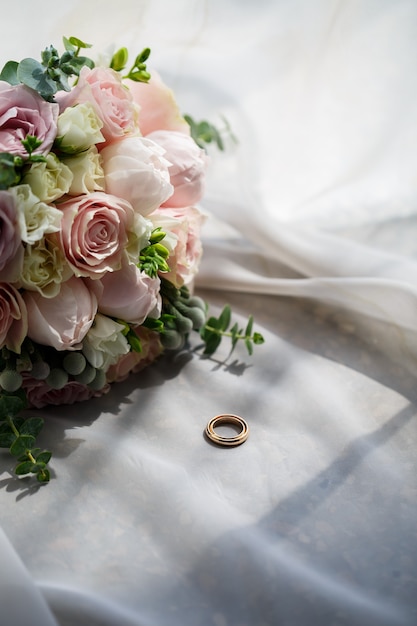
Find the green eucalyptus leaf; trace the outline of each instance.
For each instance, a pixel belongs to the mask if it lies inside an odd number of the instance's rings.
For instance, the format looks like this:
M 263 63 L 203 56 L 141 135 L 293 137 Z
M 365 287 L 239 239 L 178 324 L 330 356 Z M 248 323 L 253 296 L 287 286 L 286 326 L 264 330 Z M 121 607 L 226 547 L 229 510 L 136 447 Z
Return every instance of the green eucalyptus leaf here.
M 14 416 L 16 415 L 25 408 L 26 404 L 25 400 L 18 395 L 8 395 L 3 392 L 0 395 L 0 415 L 3 419 L 7 416 Z
M 80 39 L 76 37 L 72 36 L 67 40 L 73 47 L 78 48 L 91 48 L 93 44 L 89 44 L 84 42 Z
M 221 330 L 223 331 L 227 330 L 231 320 L 231 308 L 229 305 L 225 305 L 220 315 L 218 320 L 219 324 L 217 327 Z
M 21 435 L 16 438 L 12 445 L 10 447 L 10 451 L 12 455 L 18 457 L 22 454 L 27 450 L 30 449 L 35 441 L 34 437 L 30 435 Z
M 39 62 L 30 58 L 25 58 L 19 64 L 17 74 L 19 81 L 36 91 L 43 97 L 46 99 L 51 99 L 57 90 L 57 86 L 54 80 L 50 78 L 47 72 Z
M 252 315 L 249 316 L 249 317 L 245 331 L 245 335 L 248 337 L 250 337 L 252 333 L 254 319 Z
M 12 432 L 2 432 L 4 433 L 0 433 L 0 448 L 10 448 L 16 439 L 16 435 Z
M 44 423 L 44 419 L 37 417 L 32 417 L 34 418 L 29 418 L 25 420 L 20 429 L 20 433 L 26 435 L 30 435 L 36 438 L 42 430 Z
M 251 355 L 253 354 L 253 347 L 252 342 L 250 338 L 245 338 L 245 345 L 250 356 Z
M 72 43 L 71 43 L 69 39 L 65 37 L 63 37 L 63 43 L 66 51 L 69 52 L 74 52 L 77 50 L 77 46 Z
M 208 355 L 212 355 L 217 349 L 221 342 L 222 337 L 220 334 L 212 333 L 207 333 L 204 338 L 205 344 L 205 348 L 203 354 Z
M 37 463 L 43 463 L 46 465 L 50 460 L 52 455 L 50 451 L 45 450 L 37 454 L 33 454 L 33 450 L 32 453 L 33 455 L 36 459 Z
M 28 460 L 20 463 L 16 466 L 14 472 L 18 475 L 23 475 L 36 471 L 35 469 L 35 465 L 32 461 Z
M 8 61 L 4 66 L 0 74 L 0 80 L 4 81 L 12 85 L 18 85 L 20 81 L 18 79 L 17 75 L 17 71 L 19 63 L 15 61 Z

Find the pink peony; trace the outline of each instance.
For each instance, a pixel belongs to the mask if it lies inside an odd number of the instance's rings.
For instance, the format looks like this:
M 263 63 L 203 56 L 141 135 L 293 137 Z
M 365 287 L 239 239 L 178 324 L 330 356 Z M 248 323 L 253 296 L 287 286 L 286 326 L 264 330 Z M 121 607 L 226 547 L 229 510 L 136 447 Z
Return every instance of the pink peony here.
M 128 89 L 123 84 L 120 75 L 110 68 L 96 67 L 92 69 L 83 66 L 77 85 L 68 93 L 60 92 L 57 96 L 61 112 L 69 106 L 87 102 L 92 104 L 98 116 L 103 123 L 103 127 L 100 129 L 107 143 L 118 140 L 127 135 L 138 134 L 137 120 L 138 110 Z
M 52 298 L 44 298 L 39 292 L 25 291 L 24 298 L 28 313 L 28 336 L 34 341 L 40 344 L 51 346 L 57 350 L 65 350 L 80 349 L 82 341 L 92 324 L 97 310 L 97 299 L 93 292 L 88 289 L 82 279 L 72 277 L 61 285 L 60 293 Z
M 153 71 L 149 83 L 143 83 L 130 80 L 125 81 L 132 95 L 134 100 L 140 106 L 139 117 L 139 126 L 141 133 L 145 136 L 154 131 L 159 130 L 169 130 L 178 131 L 190 135 L 190 127 L 181 114 L 173 92 L 163 82 L 157 72 Z
M 103 290 L 98 299 L 98 308 L 100 312 L 111 317 L 118 318 L 132 324 L 142 324 L 146 317 L 150 316 L 155 318 L 159 317 L 161 312 L 160 281 L 158 277 L 152 278 L 138 269 L 136 265 L 125 263 L 122 269 L 116 272 L 108 273 L 100 280 Z
M 141 342 L 142 350 L 140 353 L 132 351 L 121 357 L 116 364 L 110 366 L 106 373 L 106 378 L 109 383 L 124 381 L 130 373 L 137 373 L 146 367 L 158 358 L 162 354 L 163 350 L 159 334 L 142 327 L 137 327 L 135 331 Z
M 5 283 L 0 283 L 0 348 L 5 346 L 13 352 L 20 353 L 22 343 L 26 336 L 28 327 L 28 318 L 25 303 L 21 295 L 12 285 Z
M 204 150 L 199 147 L 191 137 L 179 132 L 169 131 L 157 131 L 148 135 L 148 138 L 153 140 L 165 150 L 165 157 L 171 164 L 169 167 L 170 181 L 174 188 L 174 194 L 162 205 L 172 207 L 184 207 L 194 205 L 200 201 L 204 193 L 205 177 L 208 159 Z
M 37 380 L 24 374 L 22 387 L 26 392 L 29 408 L 41 408 L 50 405 L 56 405 L 71 404 L 82 401 L 88 400 L 93 397 L 98 397 L 103 394 L 108 392 L 110 387 L 107 383 L 100 391 L 94 391 L 87 386 L 76 381 L 69 381 L 62 389 L 52 389 L 44 380 Z
M 21 260 L 23 252 L 18 216 L 18 212 L 15 199 L 8 191 L 0 191 L 0 275 L 2 280 L 11 280 L 9 276 L 9 272 L 3 272 L 7 266 L 9 269 L 11 262 L 17 258 Z
M 105 178 L 106 191 L 130 202 L 136 211 L 145 217 L 157 208 L 171 196 L 173 191 L 168 168 L 170 164 L 164 157 L 164 150 L 154 142 L 149 139 L 141 137 L 130 137 L 104 148 L 101 152 L 102 162 Z
M 170 281 L 177 287 L 191 284 L 198 270 L 200 261 L 202 256 L 202 246 L 200 234 L 202 225 L 205 218 L 199 210 L 194 207 L 187 207 L 183 208 L 161 208 L 152 215 L 152 220 L 155 226 L 159 226 L 174 234 L 177 239 L 174 247 L 167 261 L 170 268 L 170 272 L 164 274 L 164 278 Z
M 29 135 L 35 136 L 43 143 L 32 153 L 46 155 L 50 150 L 56 136 L 59 105 L 55 103 L 50 103 L 46 101 L 33 90 L 23 85 L 11 86 L 4 81 L 0 81 L 0 152 L 7 152 L 26 158 L 28 155 L 21 142 Z
M 59 205 L 63 213 L 60 236 L 61 245 L 67 260 L 76 275 L 88 277 L 95 279 L 101 277 L 107 272 L 117 270 L 121 268 L 123 258 L 126 254 L 125 249 L 129 240 L 129 235 L 134 225 L 134 212 L 132 206 L 123 199 L 101 192 L 95 192 L 88 195 L 84 195 L 73 198 Z

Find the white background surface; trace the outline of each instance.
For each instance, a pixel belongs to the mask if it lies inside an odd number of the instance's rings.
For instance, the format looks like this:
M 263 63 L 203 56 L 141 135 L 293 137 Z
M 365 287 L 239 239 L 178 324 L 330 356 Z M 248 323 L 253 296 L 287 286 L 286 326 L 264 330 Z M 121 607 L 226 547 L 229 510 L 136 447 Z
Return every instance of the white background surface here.
M 84 405 L 42 410 L 47 422 L 40 444 L 53 450 L 53 482 L 37 490 L 29 480 L 15 480 L 7 453 L 0 454 L 1 558 L 1 626 L 22 626 L 26 610 L 32 624 L 149 626 L 412 626 L 417 622 L 416 467 L 416 349 L 417 47 L 417 4 L 411 0 L 284 1 L 126 1 L 119 6 L 104 0 L 62 3 L 26 0 L 10 5 L 2 19 L 1 59 L 22 59 L 71 34 L 86 40 L 98 51 L 110 44 L 127 45 L 133 55 L 148 44 L 152 49 L 151 61 L 175 91 L 183 111 L 216 122 L 225 114 L 240 142 L 223 155 L 213 152 L 207 195 L 202 205 L 211 215 L 205 234 L 205 254 L 197 287 L 215 311 L 229 301 L 242 325 L 250 312 L 267 341 L 250 359 L 241 347 L 228 361 L 226 348 L 212 360 L 201 359 L 196 337 L 190 351 L 166 357 L 140 375 L 114 387 L 109 395 Z M 218 449 L 202 437 L 208 419 L 224 411 L 245 416 L 252 430 L 247 442 L 237 449 Z

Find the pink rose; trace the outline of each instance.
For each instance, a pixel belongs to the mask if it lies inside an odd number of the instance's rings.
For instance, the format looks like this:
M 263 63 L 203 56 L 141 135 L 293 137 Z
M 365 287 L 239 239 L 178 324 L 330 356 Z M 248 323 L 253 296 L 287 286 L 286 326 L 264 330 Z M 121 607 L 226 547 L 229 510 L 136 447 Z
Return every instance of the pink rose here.
M 7 152 L 26 158 L 28 155 L 21 142 L 28 134 L 36 137 L 43 143 L 32 153 L 46 155 L 50 150 L 56 136 L 59 105 L 55 103 L 48 103 L 33 90 L 23 85 L 10 86 L 7 82 L 0 81 L 0 152 Z
M 120 269 L 122 261 L 126 254 L 125 249 L 129 240 L 129 234 L 134 226 L 134 212 L 132 206 L 123 199 L 101 192 L 96 192 L 73 198 L 59 205 L 63 213 L 60 236 L 61 245 L 67 260 L 76 275 L 94 278 L 99 278 L 107 272 Z
M 160 317 L 161 309 L 161 299 L 159 294 L 160 282 L 158 277 L 152 278 L 138 269 L 137 265 L 125 263 L 122 269 L 116 272 L 108 273 L 99 280 L 104 290 L 98 298 L 98 310 L 105 315 L 121 319 L 132 324 L 142 324 L 146 317 L 150 316 L 156 318 Z
M 23 245 L 22 247 L 20 228 L 18 218 L 18 212 L 15 198 L 8 191 L 0 191 L 0 276 L 2 281 L 10 281 L 17 280 L 18 276 L 11 277 L 17 272 L 11 270 L 11 265 L 17 265 L 17 271 L 21 270 L 21 262 L 23 258 Z
M 108 392 L 110 387 L 107 383 L 101 390 L 95 391 L 83 384 L 76 381 L 69 381 L 62 389 L 53 389 L 43 380 L 37 380 L 27 375 L 23 375 L 23 382 L 22 386 L 25 391 L 28 400 L 29 408 L 41 408 L 48 405 L 56 405 L 71 404 L 82 401 L 88 400 L 93 397 L 98 397 L 103 394 Z
M 174 188 L 174 194 L 162 205 L 172 207 L 184 207 L 194 205 L 200 201 L 204 193 L 205 177 L 208 160 L 205 151 L 200 148 L 191 137 L 180 132 L 168 131 L 157 131 L 149 134 L 147 139 L 152 139 L 165 150 L 165 157 L 171 164 L 169 167 L 170 181 Z
M 28 326 L 28 318 L 25 303 L 21 295 L 12 285 L 5 283 L 0 283 L 0 348 L 5 346 L 13 352 L 20 353 L 21 345 L 27 334 Z
M 152 220 L 155 226 L 160 226 L 176 236 L 177 239 L 174 247 L 167 261 L 171 271 L 163 276 L 177 287 L 190 284 L 196 275 L 202 255 L 202 247 L 200 235 L 201 231 L 201 227 L 205 218 L 197 208 L 191 207 L 183 208 L 161 208 L 152 215 Z
M 168 169 L 170 164 L 164 157 L 164 150 L 154 142 L 144 137 L 129 137 L 105 148 L 101 151 L 102 163 L 105 179 L 105 184 L 107 192 L 126 200 L 132 205 L 136 212 L 146 216 L 157 208 L 172 195 L 173 190 Z
M 143 327 L 138 326 L 135 331 L 141 342 L 142 350 L 140 353 L 132 351 L 121 357 L 116 364 L 110 366 L 106 373 L 106 378 L 109 383 L 124 381 L 130 373 L 137 373 L 153 362 L 164 351 L 161 343 L 159 334 Z
M 141 133 L 145 136 L 154 131 L 159 130 L 172 130 L 181 132 L 190 135 L 190 127 L 180 113 L 173 91 L 166 86 L 156 72 L 152 69 L 152 75 L 149 83 L 143 83 L 127 80 L 125 82 L 129 88 L 134 100 L 140 106 L 139 117 L 139 125 Z
M 123 84 L 120 75 L 116 72 L 109 68 L 98 67 L 92 68 L 82 67 L 77 85 L 68 93 L 60 92 L 57 96 L 61 112 L 69 106 L 87 102 L 92 104 L 98 117 L 103 122 L 103 126 L 100 130 L 108 144 L 127 135 L 138 133 L 137 120 L 138 110 L 129 91 Z
M 51 346 L 57 350 L 65 350 L 80 349 L 82 341 L 92 324 L 97 310 L 97 299 L 93 292 L 88 289 L 81 278 L 72 277 L 61 285 L 60 293 L 52 298 L 44 298 L 39 292 L 25 291 L 24 298 L 28 313 L 28 336 L 34 341 L 43 345 Z

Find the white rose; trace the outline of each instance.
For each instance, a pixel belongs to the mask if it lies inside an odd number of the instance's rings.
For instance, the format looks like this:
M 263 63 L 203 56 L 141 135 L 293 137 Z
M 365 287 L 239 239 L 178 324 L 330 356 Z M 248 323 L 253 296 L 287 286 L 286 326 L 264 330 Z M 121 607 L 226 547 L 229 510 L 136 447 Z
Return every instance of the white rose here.
M 33 163 L 28 171 L 25 175 L 22 182 L 29 185 L 36 196 L 43 202 L 50 203 L 66 194 L 69 190 L 72 182 L 73 177 L 69 168 L 63 163 L 58 158 L 54 153 L 50 152 L 46 157 L 46 161 Z
M 26 243 L 31 245 L 40 240 L 45 234 L 59 231 L 62 216 L 62 212 L 53 206 L 40 201 L 38 197 L 32 192 L 31 187 L 27 184 L 22 184 L 9 189 L 9 192 L 15 197 L 18 210 L 18 218 L 21 234 L 21 239 Z
M 96 368 L 106 371 L 109 366 L 117 362 L 122 355 L 126 354 L 130 351 L 130 347 L 123 333 L 125 327 L 111 319 L 98 313 L 95 317 L 93 325 L 90 328 L 83 341 L 83 347 L 82 352 L 91 365 Z
M 26 245 L 24 254 L 23 265 L 20 277 L 19 286 L 28 290 L 37 291 L 45 298 L 54 298 L 60 291 L 61 283 L 70 278 L 72 272 L 59 246 L 52 239 L 44 238 L 32 245 Z
M 165 151 L 153 141 L 139 136 L 127 137 L 104 148 L 100 153 L 103 160 L 103 166 L 105 178 L 106 192 L 126 200 L 132 205 L 135 211 L 145 216 L 151 213 L 170 197 L 173 192 L 168 169 L 170 164 L 163 156 Z
M 86 151 L 70 157 L 63 158 L 63 161 L 70 170 L 73 177 L 68 193 L 73 196 L 76 196 L 93 192 L 94 191 L 104 191 L 104 174 L 99 153 L 95 146 L 92 146 Z
M 90 102 L 86 102 L 70 107 L 68 107 L 59 115 L 57 125 L 57 144 L 61 151 L 71 154 L 83 151 L 95 144 L 105 141 L 100 129 L 103 127 L 103 123 L 98 116 L 93 106 Z

